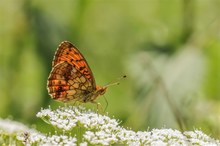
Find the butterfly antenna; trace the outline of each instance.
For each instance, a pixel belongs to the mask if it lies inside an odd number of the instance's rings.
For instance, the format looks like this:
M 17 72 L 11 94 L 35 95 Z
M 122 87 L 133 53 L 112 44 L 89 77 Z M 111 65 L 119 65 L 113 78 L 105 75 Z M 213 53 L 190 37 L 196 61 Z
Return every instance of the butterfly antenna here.
M 119 85 L 120 84 L 119 81 L 124 78 L 126 78 L 126 75 L 125 75 L 121 77 L 116 79 L 116 80 L 110 82 L 103 87 L 106 87 L 107 89 L 107 87 L 115 85 Z

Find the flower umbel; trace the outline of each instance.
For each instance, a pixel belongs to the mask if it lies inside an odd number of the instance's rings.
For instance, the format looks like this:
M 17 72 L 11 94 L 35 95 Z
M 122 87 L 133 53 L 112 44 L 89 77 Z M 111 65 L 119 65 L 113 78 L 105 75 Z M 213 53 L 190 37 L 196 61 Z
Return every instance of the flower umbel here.
M 94 145 L 104 145 L 119 144 L 132 145 L 130 146 L 137 145 L 197 145 L 220 145 L 220 141 L 211 138 L 202 132 L 198 130 L 181 133 L 181 132 L 177 130 L 167 129 L 154 129 L 151 131 L 140 131 L 136 132 L 131 130 L 129 130 L 120 126 L 118 121 L 105 115 L 101 115 L 93 112 L 82 107 L 69 106 L 67 107 L 60 107 L 57 109 L 53 110 L 50 108 L 46 109 L 42 109 L 36 116 L 44 119 L 48 123 L 66 132 L 72 132 L 76 128 L 81 128 L 82 132 L 82 139 L 77 139 L 77 141 L 82 142 L 81 145 L 91 144 Z M 75 133 L 77 138 L 77 133 Z
M 82 107 L 69 106 L 67 107 L 60 107 L 54 110 L 50 108 L 46 109 L 42 109 L 36 116 L 39 117 L 49 124 L 55 127 L 59 131 L 50 131 L 49 134 L 44 134 L 32 129 L 30 129 L 26 126 L 20 123 L 9 120 L 0 119 L 0 145 L 15 145 L 19 142 L 27 146 L 32 145 L 52 145 L 61 146 L 65 145 L 69 146 L 80 145 L 80 146 L 95 145 L 103 145 L 120 144 L 134 146 L 147 145 L 151 145 L 155 146 L 160 145 L 177 145 L 181 146 L 196 145 L 209 145 L 216 146 L 220 145 L 220 141 L 212 138 L 202 132 L 198 130 L 181 132 L 177 130 L 169 129 L 154 129 L 150 131 L 140 131 L 136 132 L 130 129 L 129 130 L 119 125 L 119 121 L 113 118 L 93 112 Z M 3 139 L 9 135 L 10 135 L 9 139 L 14 139 L 14 141 L 10 141 Z

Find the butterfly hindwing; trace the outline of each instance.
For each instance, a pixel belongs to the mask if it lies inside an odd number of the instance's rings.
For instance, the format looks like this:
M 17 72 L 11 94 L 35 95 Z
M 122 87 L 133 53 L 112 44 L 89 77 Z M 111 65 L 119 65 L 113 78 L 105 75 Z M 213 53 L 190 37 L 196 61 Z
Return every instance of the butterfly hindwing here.
M 69 100 L 79 101 L 84 100 L 84 96 L 89 93 L 93 91 L 93 88 L 91 83 L 82 73 L 75 69 L 72 65 L 65 61 L 63 61 L 53 67 L 53 68 L 48 79 L 48 91 L 52 98 L 61 101 L 71 101 Z

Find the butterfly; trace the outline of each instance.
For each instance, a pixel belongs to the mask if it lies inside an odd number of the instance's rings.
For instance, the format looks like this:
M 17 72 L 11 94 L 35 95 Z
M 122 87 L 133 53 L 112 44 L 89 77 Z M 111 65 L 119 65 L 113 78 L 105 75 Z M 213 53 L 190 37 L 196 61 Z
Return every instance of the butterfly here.
M 95 79 L 91 70 L 85 58 L 84 57 L 76 47 L 71 43 L 67 41 L 63 41 L 59 46 L 56 52 L 55 53 L 54 58 L 52 62 L 52 69 L 49 75 L 47 83 L 47 89 L 50 96 L 55 100 L 63 102 L 76 101 L 84 103 L 89 102 L 94 103 L 98 96 L 103 95 L 104 95 L 108 87 L 119 83 L 115 82 L 102 87 L 97 85 L 96 84 Z M 124 75 L 123 78 L 125 77 Z

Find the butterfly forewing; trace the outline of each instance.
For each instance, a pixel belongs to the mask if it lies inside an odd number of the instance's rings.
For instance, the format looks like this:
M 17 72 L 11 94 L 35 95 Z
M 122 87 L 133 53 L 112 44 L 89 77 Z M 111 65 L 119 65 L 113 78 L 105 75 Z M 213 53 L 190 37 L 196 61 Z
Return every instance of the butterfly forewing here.
M 88 64 L 83 56 L 76 47 L 69 42 L 65 41 L 59 45 L 59 46 L 55 54 L 52 64 L 52 70 L 48 78 L 47 88 L 49 93 L 53 99 L 64 102 L 69 101 L 80 101 L 82 102 L 93 101 L 92 97 L 96 97 L 99 95 L 94 92 L 95 90 L 96 92 L 96 87 L 95 80 L 91 71 Z
M 96 85 L 94 77 L 92 72 L 87 62 L 83 56 L 80 52 L 74 45 L 67 41 L 63 41 L 59 46 L 56 52 L 52 63 L 52 67 L 53 67 L 63 61 L 66 61 L 83 74 L 86 78 L 90 80 L 95 90 Z

